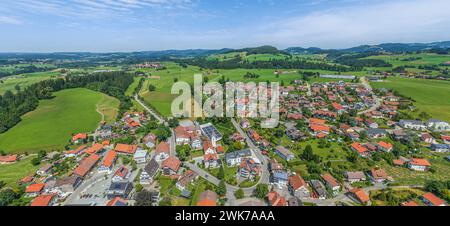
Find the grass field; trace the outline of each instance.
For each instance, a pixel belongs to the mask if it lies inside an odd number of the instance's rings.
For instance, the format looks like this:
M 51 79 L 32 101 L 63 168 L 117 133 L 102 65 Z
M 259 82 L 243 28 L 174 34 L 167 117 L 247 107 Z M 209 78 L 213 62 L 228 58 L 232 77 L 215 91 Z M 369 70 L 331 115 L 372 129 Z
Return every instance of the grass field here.
M 63 149 L 68 143 L 73 133 L 93 131 L 102 119 L 102 117 L 97 110 L 97 105 L 105 116 L 106 121 L 115 118 L 119 101 L 111 97 L 107 97 L 104 94 L 86 89 L 79 88 L 65 90 L 55 93 L 55 98 L 41 101 L 37 109 L 24 115 L 21 122 L 7 132 L 0 135 L 0 147 L 7 152 L 11 153 L 36 152 L 40 150 L 46 150 Z
M 53 72 L 42 72 L 26 74 L 14 76 L 7 77 L 2 79 L 3 83 L 0 82 L 0 95 L 4 94 L 5 92 L 9 90 L 15 92 L 15 88 L 18 84 L 22 90 L 26 87 L 38 82 L 59 76 L 59 72 L 51 71 Z
M 31 156 L 28 156 L 28 157 L 17 162 L 13 164 L 1 165 L 0 166 L 0 181 L 6 182 L 6 186 L 9 186 L 14 188 L 17 187 L 17 182 L 26 176 L 27 176 L 34 173 L 39 167 L 40 166 L 35 166 L 31 164 L 31 160 L 35 157 Z
M 370 84 L 375 88 L 385 88 L 397 90 L 399 92 L 403 95 L 411 98 L 417 102 L 413 103 L 419 108 L 419 111 L 424 111 L 430 114 L 434 118 L 450 121 L 450 81 L 428 80 L 396 77 L 392 77 L 384 82 L 375 82 Z

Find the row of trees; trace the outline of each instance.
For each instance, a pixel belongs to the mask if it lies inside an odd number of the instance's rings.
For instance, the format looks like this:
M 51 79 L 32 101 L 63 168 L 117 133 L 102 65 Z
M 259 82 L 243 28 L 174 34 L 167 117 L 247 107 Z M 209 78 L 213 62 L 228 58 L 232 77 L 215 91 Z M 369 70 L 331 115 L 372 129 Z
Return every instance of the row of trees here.
M 11 128 L 21 121 L 21 116 L 28 112 L 32 111 L 36 109 L 40 100 L 53 98 L 53 92 L 54 92 L 70 88 L 78 88 L 82 87 L 98 91 L 117 98 L 121 101 L 119 112 L 119 116 L 132 106 L 131 99 L 124 94 L 129 85 L 133 82 L 133 75 L 122 72 L 107 72 L 103 73 L 98 73 L 85 76 L 68 76 L 64 78 L 53 79 L 41 81 L 15 93 L 7 90 L 0 98 L 0 134 Z

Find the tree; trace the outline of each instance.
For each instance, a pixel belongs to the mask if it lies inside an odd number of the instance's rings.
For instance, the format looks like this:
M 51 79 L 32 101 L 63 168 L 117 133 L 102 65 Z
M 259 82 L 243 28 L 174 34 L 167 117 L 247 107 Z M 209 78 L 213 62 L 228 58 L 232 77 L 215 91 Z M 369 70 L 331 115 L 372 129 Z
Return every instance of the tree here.
M 150 84 L 148 88 L 149 91 L 151 92 L 156 90 L 156 87 L 152 84 Z
M 152 193 L 146 190 L 142 190 L 136 194 L 135 201 L 135 206 L 151 206 L 152 204 Z
M 36 166 L 40 164 L 41 163 L 41 159 L 37 157 L 38 158 L 33 158 L 31 161 L 32 165 Z
M 135 188 L 136 192 L 141 192 L 143 190 L 143 186 L 142 185 L 138 183 L 139 184 L 136 184 Z
M 235 194 L 236 199 L 240 199 L 244 198 L 245 194 L 244 196 L 244 192 L 243 189 L 239 188 L 239 189 L 235 191 L 234 196 Z
M 12 189 L 8 188 L 9 189 L 4 189 L 0 191 L 0 206 L 6 206 L 10 204 L 16 199 L 20 196 L 15 192 Z
M 258 184 L 256 188 L 256 194 L 255 194 L 257 198 L 264 199 L 267 195 L 269 191 L 268 185 L 266 184 Z
M 219 180 L 223 180 L 225 176 L 225 173 L 222 165 L 219 169 L 219 171 L 217 177 Z
M 226 185 L 224 181 L 222 179 L 218 186 L 216 190 L 216 191 L 219 196 L 223 196 L 225 195 L 227 190 L 226 189 Z

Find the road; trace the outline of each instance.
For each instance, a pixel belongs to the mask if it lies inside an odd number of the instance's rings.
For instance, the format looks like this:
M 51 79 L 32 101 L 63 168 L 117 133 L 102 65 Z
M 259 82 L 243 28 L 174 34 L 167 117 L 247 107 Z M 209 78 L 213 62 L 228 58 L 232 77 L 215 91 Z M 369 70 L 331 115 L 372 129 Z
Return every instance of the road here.
M 305 82 L 308 90 L 307 92 L 307 96 L 312 96 L 312 93 L 310 84 L 307 82 Z
M 358 115 L 360 115 L 373 111 L 377 110 L 381 105 L 382 101 L 382 99 L 376 96 L 373 92 L 373 90 L 368 81 L 366 77 L 361 77 L 360 80 L 364 87 L 372 93 L 372 98 L 376 101 L 375 105 L 371 106 L 369 109 L 359 112 L 358 111 Z
M 162 124 L 168 126 L 168 122 L 160 116 L 153 110 L 145 105 L 138 97 L 136 94 L 134 97 L 137 102 L 148 112 Z M 174 131 L 175 130 L 171 129 L 172 136 L 168 138 L 168 139 L 170 146 L 170 155 L 172 156 L 176 156 L 176 143 Z

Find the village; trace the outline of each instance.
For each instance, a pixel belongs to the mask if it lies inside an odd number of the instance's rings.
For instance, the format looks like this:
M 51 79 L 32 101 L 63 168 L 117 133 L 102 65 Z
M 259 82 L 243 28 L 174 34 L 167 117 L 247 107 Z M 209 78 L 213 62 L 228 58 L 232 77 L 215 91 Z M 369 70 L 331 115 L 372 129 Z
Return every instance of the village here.
M 307 82 L 299 79 L 280 89 L 280 124 L 278 128 L 267 130 L 260 128 L 259 119 L 243 118 L 165 119 L 147 106 L 136 96 L 136 101 L 144 107 L 145 112 L 131 111 L 124 113 L 120 120 L 112 124 L 103 123 L 94 131 L 74 134 L 66 151 L 41 153 L 43 166 L 34 173 L 17 182 L 24 187 L 24 196 L 31 198 L 30 206 L 65 206 L 88 205 L 94 206 L 169 205 L 194 206 L 283 206 L 315 205 L 324 206 L 349 205 L 369 205 L 373 204 L 369 193 L 397 187 L 424 188 L 413 183 L 403 184 L 397 181 L 398 175 L 388 173 L 385 167 L 392 169 L 404 169 L 411 174 L 430 173 L 436 170 L 429 156 L 450 161 L 450 123 L 436 119 L 420 120 L 407 118 L 407 112 L 414 111 L 413 102 L 386 89 L 372 89 L 364 76 L 360 82 Z M 439 194 L 426 192 L 418 197 L 402 200 L 401 206 L 443 206 L 447 204 Z M 25 155 L 6 155 L 0 157 L 1 164 L 14 163 Z M 163 67 L 158 64 L 150 67 Z

